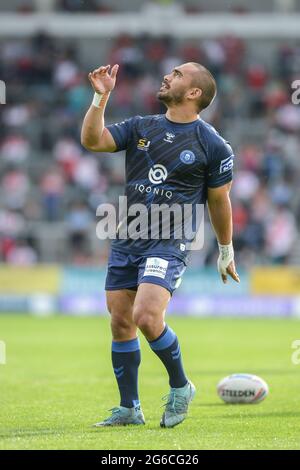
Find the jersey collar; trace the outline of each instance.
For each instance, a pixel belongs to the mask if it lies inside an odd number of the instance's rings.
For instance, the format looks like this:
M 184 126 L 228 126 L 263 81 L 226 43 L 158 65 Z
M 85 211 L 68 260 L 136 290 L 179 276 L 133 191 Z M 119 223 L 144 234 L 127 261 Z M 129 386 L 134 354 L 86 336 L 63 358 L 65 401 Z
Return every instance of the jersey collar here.
M 189 123 L 177 123 L 170 120 L 169 120 L 164 114 L 163 119 L 165 126 L 168 130 L 177 131 L 185 131 L 194 129 L 199 123 L 200 121 L 200 119 L 196 119 L 196 120 Z

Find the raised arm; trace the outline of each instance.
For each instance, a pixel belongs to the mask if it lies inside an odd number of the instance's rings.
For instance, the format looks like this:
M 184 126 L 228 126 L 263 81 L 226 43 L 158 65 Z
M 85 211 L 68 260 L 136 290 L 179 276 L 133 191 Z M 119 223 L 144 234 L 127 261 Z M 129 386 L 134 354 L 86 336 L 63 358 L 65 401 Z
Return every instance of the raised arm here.
M 238 274 L 236 272 L 234 260 L 234 253 L 232 243 L 232 214 L 231 203 L 229 195 L 231 186 L 231 182 L 216 188 L 208 188 L 208 206 L 211 223 L 215 231 L 218 242 L 220 253 L 218 261 L 218 268 L 224 283 L 227 283 L 227 274 L 231 276 L 236 282 L 240 282 Z
M 115 64 L 110 71 L 110 65 L 100 67 L 89 74 L 88 77 L 95 92 L 93 101 L 84 118 L 81 133 L 81 144 L 88 150 L 98 152 L 114 152 L 117 147 L 115 142 L 109 130 L 104 127 L 104 112 L 111 92 L 115 86 L 117 73 L 119 65 Z

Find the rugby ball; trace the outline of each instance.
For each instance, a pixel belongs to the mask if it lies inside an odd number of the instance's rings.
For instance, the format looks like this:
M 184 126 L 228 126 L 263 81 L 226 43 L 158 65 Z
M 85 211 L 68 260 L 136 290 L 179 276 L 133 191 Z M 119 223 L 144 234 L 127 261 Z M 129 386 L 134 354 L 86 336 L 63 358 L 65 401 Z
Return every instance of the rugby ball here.
M 224 402 L 233 404 L 240 403 L 248 403 L 248 404 L 261 402 L 267 396 L 269 391 L 267 383 L 264 380 L 257 376 L 249 374 L 233 374 L 222 379 L 217 386 L 217 391 L 218 395 Z

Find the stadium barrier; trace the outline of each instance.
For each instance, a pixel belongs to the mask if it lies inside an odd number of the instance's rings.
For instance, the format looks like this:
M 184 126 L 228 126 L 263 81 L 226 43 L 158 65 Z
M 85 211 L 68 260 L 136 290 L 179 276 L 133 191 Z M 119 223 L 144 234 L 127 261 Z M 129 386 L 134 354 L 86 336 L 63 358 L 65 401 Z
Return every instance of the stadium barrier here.
M 182 284 L 174 295 L 169 307 L 168 313 L 174 315 L 208 316 L 263 317 L 300 317 L 300 270 L 296 268 L 266 267 L 265 268 L 257 267 L 248 272 L 240 272 L 241 281 L 239 285 L 230 280 L 225 286 L 221 281 L 218 274 L 214 268 L 202 269 L 191 268 L 185 273 Z M 48 315 L 56 313 L 71 315 L 93 315 L 106 314 L 106 308 L 104 288 L 106 269 L 94 267 L 64 267 L 58 266 L 16 267 L 8 267 L 3 265 L 0 269 L 0 312 L 28 313 L 39 315 Z
M 300 295 L 300 268 L 294 267 L 256 267 L 253 271 L 251 277 L 251 284 L 250 289 L 253 294 L 287 295 Z

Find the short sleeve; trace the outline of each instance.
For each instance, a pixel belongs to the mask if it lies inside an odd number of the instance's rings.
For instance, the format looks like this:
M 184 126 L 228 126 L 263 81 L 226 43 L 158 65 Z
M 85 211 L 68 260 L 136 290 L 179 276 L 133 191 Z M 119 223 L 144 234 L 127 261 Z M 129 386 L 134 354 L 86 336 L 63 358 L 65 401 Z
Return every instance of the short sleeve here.
M 229 143 L 227 142 L 218 135 L 218 139 L 214 143 L 211 148 L 210 155 L 208 163 L 208 187 L 215 188 L 224 185 L 232 180 L 233 176 L 234 156 L 233 151 Z
M 106 127 L 110 132 L 114 140 L 117 147 L 116 151 L 126 150 L 129 144 L 129 142 L 132 136 L 132 132 L 135 119 L 136 118 L 130 118 L 118 123 L 113 124 L 106 126 Z

